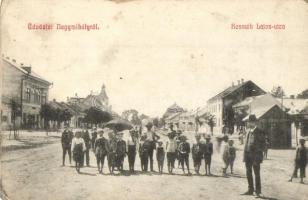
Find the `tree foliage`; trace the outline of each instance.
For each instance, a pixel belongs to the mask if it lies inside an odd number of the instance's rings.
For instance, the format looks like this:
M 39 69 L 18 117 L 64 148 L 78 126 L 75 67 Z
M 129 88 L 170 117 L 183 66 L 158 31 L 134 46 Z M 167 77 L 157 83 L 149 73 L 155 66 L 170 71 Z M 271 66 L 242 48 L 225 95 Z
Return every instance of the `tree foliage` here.
M 121 116 L 124 120 L 125 119 L 135 125 L 139 125 L 141 124 L 141 120 L 138 114 L 138 111 L 134 109 L 131 109 L 123 111 Z
M 111 114 L 105 111 L 103 111 L 94 107 L 91 107 L 85 111 L 86 114 L 84 118 L 84 122 L 87 123 L 97 125 L 101 123 L 107 122 L 111 120 L 112 120 L 112 118 Z
M 272 90 L 271 89 L 271 93 L 274 97 L 281 98 L 285 96 L 285 93 L 282 87 L 280 86 L 274 86 Z

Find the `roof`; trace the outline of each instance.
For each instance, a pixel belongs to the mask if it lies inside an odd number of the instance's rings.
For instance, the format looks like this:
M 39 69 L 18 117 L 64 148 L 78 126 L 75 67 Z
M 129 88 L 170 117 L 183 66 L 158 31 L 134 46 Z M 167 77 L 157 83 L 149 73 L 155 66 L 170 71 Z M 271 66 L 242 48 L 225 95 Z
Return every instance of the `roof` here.
M 32 69 L 30 74 L 24 69 L 20 66 L 17 65 L 17 63 L 12 62 L 9 60 L 2 58 L 3 60 L 4 61 L 9 64 L 9 65 L 14 67 L 20 71 L 24 74 L 29 76 L 40 81 L 45 83 L 49 85 L 50 85 L 52 84 L 41 76 L 36 73 Z
M 183 113 L 181 112 L 177 112 L 179 113 L 174 113 L 167 117 L 166 120 L 171 120 L 178 116 L 179 115 Z
M 250 114 L 251 114 L 255 115 L 257 119 L 259 119 L 272 109 L 275 107 L 280 108 L 278 109 L 282 109 L 277 105 L 266 105 L 264 106 L 253 107 L 255 108 L 251 109 Z M 248 114 L 244 119 L 243 117 L 243 121 L 244 121 L 248 120 L 249 116 Z
M 211 101 L 218 99 L 224 98 L 225 97 L 239 89 L 247 85 L 248 84 L 253 84 L 257 87 L 262 91 L 265 93 L 265 91 L 264 91 L 260 88 L 253 82 L 249 80 L 237 85 L 231 86 L 221 92 L 208 100 L 208 102 Z
M 269 93 L 267 93 L 263 95 L 254 96 L 245 98 L 244 100 L 234 105 L 233 104 L 233 108 L 238 108 L 248 106 L 252 108 L 256 107 L 269 106 L 277 105 L 280 107 L 282 107 L 282 105 L 280 101 L 279 101 L 275 98 Z

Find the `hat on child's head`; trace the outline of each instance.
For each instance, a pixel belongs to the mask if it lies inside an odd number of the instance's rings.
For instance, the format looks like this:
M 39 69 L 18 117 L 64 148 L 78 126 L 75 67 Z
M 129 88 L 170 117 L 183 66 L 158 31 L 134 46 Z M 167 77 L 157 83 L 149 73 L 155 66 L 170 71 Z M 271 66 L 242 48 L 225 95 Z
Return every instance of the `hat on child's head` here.
M 182 140 L 186 141 L 187 139 L 188 138 L 184 135 L 179 136 L 179 139 Z
M 159 144 L 163 144 L 163 141 L 159 139 L 157 142 Z
M 205 139 L 211 139 L 211 137 L 208 133 L 205 137 Z
M 145 126 L 148 128 L 152 128 L 153 127 L 153 123 L 152 122 L 148 122 Z

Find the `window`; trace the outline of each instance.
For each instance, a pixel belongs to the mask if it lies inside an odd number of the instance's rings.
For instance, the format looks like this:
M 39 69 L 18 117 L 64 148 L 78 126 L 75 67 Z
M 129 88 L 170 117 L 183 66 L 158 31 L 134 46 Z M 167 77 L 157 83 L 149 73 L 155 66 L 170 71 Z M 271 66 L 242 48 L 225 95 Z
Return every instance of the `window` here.
M 30 88 L 27 88 L 26 91 L 26 101 L 30 102 L 31 95 Z
M 41 97 L 41 103 L 44 104 L 46 103 L 46 97 L 47 96 L 43 95 Z

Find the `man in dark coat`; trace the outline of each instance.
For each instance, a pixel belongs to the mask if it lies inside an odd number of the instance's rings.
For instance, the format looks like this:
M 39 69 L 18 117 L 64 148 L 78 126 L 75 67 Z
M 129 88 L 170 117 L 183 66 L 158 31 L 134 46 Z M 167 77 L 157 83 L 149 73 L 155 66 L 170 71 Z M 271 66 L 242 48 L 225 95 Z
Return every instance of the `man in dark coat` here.
M 61 140 L 63 152 L 62 163 L 63 166 L 65 166 L 65 162 L 66 152 L 68 153 L 70 165 L 71 163 L 71 145 L 73 137 L 73 133 L 69 130 L 68 126 L 65 126 L 65 129 L 62 134 Z
M 252 169 L 253 169 L 255 176 L 255 182 L 256 184 L 255 189 L 256 187 L 255 192 L 257 196 L 260 196 L 261 192 L 261 187 L 260 166 L 261 162 L 262 164 L 263 158 L 263 153 L 265 146 L 265 135 L 263 131 L 259 128 L 257 126 L 257 119 L 255 115 L 250 115 L 248 121 L 247 125 L 249 129 L 248 132 L 246 139 L 244 150 L 244 160 L 246 168 L 246 172 L 248 183 L 248 191 L 243 194 L 246 195 L 253 195 L 254 189 L 253 178 Z
M 89 150 L 91 146 L 91 142 L 88 130 L 86 129 L 87 130 L 83 131 L 82 137 L 85 143 L 86 149 L 84 153 L 84 155 L 86 158 L 86 164 L 89 168 L 90 164 Z M 83 159 L 82 166 L 84 165 L 84 157 Z
M 156 134 L 156 133 L 151 130 L 153 126 L 153 123 L 150 122 L 146 124 L 147 132 L 143 134 L 146 135 L 146 139 L 149 144 L 150 144 L 150 148 L 148 152 L 148 158 L 150 162 L 150 168 L 152 172 L 154 171 L 153 166 L 153 155 L 154 151 L 156 148 L 156 141 L 161 138 Z

